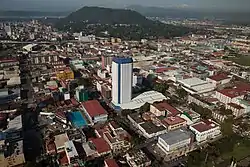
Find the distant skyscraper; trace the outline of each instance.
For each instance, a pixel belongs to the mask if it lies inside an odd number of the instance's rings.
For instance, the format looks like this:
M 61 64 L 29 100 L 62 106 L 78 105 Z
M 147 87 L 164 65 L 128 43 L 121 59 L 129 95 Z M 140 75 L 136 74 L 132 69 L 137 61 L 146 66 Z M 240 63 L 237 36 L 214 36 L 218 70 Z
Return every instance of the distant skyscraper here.
M 132 58 L 124 57 L 115 57 L 114 59 L 113 57 L 112 68 L 112 102 L 115 104 L 121 104 L 130 102 L 132 98 L 132 85 L 133 79 L 132 81 L 133 66 L 133 62 Z

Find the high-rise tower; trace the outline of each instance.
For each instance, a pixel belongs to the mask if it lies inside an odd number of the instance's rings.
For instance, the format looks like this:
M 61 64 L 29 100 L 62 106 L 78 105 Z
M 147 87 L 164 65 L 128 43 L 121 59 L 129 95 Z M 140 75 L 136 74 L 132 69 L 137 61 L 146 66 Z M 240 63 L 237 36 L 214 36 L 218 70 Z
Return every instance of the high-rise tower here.
M 114 57 L 112 63 L 112 100 L 113 104 L 121 104 L 130 102 L 132 98 L 132 85 L 133 79 L 132 81 L 133 71 L 133 60 L 132 58 L 124 57 Z

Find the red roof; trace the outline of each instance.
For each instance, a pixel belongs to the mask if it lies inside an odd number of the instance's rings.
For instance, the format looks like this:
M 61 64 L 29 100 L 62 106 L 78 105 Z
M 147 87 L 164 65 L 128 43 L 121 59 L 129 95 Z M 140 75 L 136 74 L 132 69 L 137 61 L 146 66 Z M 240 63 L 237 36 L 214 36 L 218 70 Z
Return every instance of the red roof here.
M 234 108 L 239 109 L 245 109 L 243 107 L 237 104 L 233 103 L 230 103 L 226 104 Z
M 90 138 L 89 140 L 95 145 L 96 149 L 96 150 L 99 154 L 106 153 L 110 151 L 111 151 L 111 149 L 107 142 L 102 138 Z
M 169 117 L 164 119 L 163 122 L 164 123 L 166 123 L 168 125 L 174 125 L 186 122 L 186 120 L 178 116 L 174 117 Z
M 218 91 L 218 92 L 228 97 L 233 98 L 247 94 L 247 91 L 246 90 L 236 89 L 225 89 Z
M 89 101 L 83 102 L 82 104 L 84 108 L 85 108 L 88 113 L 92 118 L 97 116 L 107 114 L 107 112 L 105 110 L 100 104 L 97 100 L 91 100 Z
M 155 72 L 158 73 L 162 73 L 168 71 L 175 70 L 178 68 L 174 67 L 158 67 L 160 68 L 156 68 Z
M 211 78 L 209 79 L 216 81 L 220 81 L 231 78 L 227 76 L 229 75 L 225 74 L 216 74 L 218 75 L 214 75 L 210 77 L 207 78 Z
M 180 112 L 176 109 L 170 105 L 166 102 L 162 102 L 160 103 L 156 103 L 152 105 L 155 107 L 160 111 L 164 111 L 171 112 L 166 115 L 168 116 L 175 116 L 179 114 Z
M 60 165 L 65 165 L 69 163 L 68 160 L 67 156 L 65 151 L 64 151 L 60 153 L 60 158 L 59 159 Z
M 72 104 L 76 106 L 77 105 L 79 104 L 75 98 L 71 98 L 70 101 L 71 99 Z
M 105 159 L 105 163 L 107 166 L 108 167 L 119 167 L 115 160 L 113 159 Z
M 208 120 L 204 120 L 192 126 L 193 128 L 202 133 L 203 132 L 207 131 L 216 127 L 218 126 L 213 122 Z
M 5 63 L 14 62 L 18 62 L 18 60 L 16 59 L 0 59 L 0 63 Z

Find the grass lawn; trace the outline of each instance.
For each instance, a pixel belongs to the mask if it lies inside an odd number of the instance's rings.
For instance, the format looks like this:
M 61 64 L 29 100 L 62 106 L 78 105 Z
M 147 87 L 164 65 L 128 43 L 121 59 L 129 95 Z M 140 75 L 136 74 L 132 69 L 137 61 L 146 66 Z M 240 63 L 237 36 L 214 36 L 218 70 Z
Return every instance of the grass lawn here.
M 250 66 L 250 56 L 240 55 L 239 55 L 235 57 L 228 57 L 227 59 L 236 63 L 237 64 L 245 66 Z

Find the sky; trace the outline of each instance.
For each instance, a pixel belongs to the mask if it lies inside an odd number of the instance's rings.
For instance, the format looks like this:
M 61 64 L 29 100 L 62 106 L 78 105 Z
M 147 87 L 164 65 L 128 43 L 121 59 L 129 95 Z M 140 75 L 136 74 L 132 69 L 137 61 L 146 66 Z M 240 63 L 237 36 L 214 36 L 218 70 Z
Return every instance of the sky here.
M 183 7 L 193 9 L 219 10 L 250 11 L 250 0 L 0 0 L 0 10 L 29 10 L 38 11 L 36 10 L 43 11 L 72 11 L 76 9 L 80 8 L 84 6 L 100 6 L 122 8 L 131 5 L 155 6 L 158 7 Z

